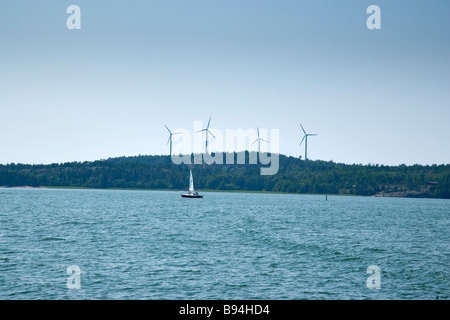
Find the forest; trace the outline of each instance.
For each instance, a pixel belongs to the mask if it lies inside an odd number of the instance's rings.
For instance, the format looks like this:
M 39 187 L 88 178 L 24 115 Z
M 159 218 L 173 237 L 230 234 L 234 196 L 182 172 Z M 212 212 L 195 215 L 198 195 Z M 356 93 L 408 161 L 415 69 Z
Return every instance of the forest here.
M 40 187 L 118 188 L 131 189 L 153 189 L 184 190 L 188 188 L 189 180 L 189 169 L 193 170 L 196 190 L 217 190 L 273 192 L 307 194 L 327 194 L 432 198 L 441 198 L 450 199 L 450 164 L 432 165 L 401 165 L 397 166 L 352 164 L 336 163 L 332 161 L 310 160 L 306 161 L 302 159 L 279 154 L 279 170 L 277 174 L 269 176 L 260 175 L 260 164 L 227 164 L 174 164 L 169 156 L 155 155 L 145 155 L 111 158 L 94 161 L 45 164 L 12 164 L 0 165 L 0 187 L 17 187 L 21 186 Z M 248 160 L 249 154 L 246 150 L 245 155 Z

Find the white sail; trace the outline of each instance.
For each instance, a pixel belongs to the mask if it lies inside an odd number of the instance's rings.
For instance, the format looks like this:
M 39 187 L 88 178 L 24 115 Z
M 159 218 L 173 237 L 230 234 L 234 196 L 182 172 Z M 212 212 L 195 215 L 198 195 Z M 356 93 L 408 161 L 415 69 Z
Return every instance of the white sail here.
M 190 169 L 190 177 L 189 192 L 193 193 L 192 192 L 194 191 L 194 187 L 193 180 L 192 172 Z

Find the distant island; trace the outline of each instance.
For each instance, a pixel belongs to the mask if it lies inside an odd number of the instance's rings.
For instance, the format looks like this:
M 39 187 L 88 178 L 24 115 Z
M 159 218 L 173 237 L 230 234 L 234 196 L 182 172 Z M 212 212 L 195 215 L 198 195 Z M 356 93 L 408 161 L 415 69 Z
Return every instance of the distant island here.
M 279 154 L 279 172 L 271 176 L 260 176 L 260 164 L 215 164 L 175 165 L 169 156 L 155 155 L 144 155 L 112 158 L 88 162 L 72 162 L 46 165 L 14 164 L 0 165 L 0 187 L 54 187 L 152 189 L 187 190 L 189 169 L 192 168 L 196 182 L 196 189 L 205 190 L 278 192 L 304 194 L 328 194 L 394 197 L 439 198 L 450 199 L 450 164 L 432 165 L 401 165 L 397 166 L 350 164 L 336 163 L 332 161 L 311 160 L 305 161 L 301 159 Z M 250 156 L 247 150 L 244 155 Z

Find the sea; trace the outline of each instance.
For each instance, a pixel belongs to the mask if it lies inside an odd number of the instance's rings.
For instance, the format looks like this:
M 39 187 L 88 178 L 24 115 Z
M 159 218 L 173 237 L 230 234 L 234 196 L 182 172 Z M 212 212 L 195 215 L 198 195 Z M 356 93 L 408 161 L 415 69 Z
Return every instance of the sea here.
M 0 192 L 0 300 L 208 300 L 212 299 L 231 300 L 448 300 L 450 295 L 449 269 L 450 263 L 450 200 L 426 199 L 229 192 L 201 192 L 203 199 L 185 199 L 176 191 L 59 189 L 38 189 L 2 188 Z

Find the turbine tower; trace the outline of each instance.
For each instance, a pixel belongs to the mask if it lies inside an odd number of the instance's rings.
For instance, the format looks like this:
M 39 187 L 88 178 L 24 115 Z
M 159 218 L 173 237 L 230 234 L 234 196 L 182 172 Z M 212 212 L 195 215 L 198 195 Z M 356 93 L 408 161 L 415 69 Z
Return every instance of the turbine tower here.
M 196 133 L 205 131 L 204 132 L 206 133 L 205 150 L 206 155 L 208 152 L 208 133 L 212 135 L 215 139 L 215 137 L 211 132 L 209 129 L 209 127 L 211 118 L 210 116 L 208 123 L 208 124 L 206 128 L 195 132 Z
M 170 157 L 172 154 L 172 136 L 176 134 L 180 134 L 180 132 L 171 133 L 173 132 L 165 125 L 164 125 L 169 132 L 169 138 L 167 143 L 168 145 L 170 141 Z
M 260 139 L 259 129 L 257 126 L 257 133 L 258 137 L 252 144 L 252 145 L 257 142 L 258 142 L 258 154 L 260 154 L 260 142 L 263 141 L 267 143 L 269 143 L 269 141 L 265 140 L 261 138 Z
M 301 124 L 300 124 L 302 131 L 303 129 L 304 135 L 299 145 L 300 146 L 303 142 L 305 139 L 305 161 L 307 161 L 307 142 L 308 136 L 317 136 L 317 134 L 310 134 L 306 133 L 306 132 Z

